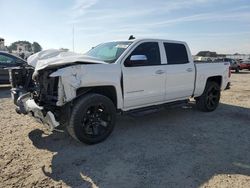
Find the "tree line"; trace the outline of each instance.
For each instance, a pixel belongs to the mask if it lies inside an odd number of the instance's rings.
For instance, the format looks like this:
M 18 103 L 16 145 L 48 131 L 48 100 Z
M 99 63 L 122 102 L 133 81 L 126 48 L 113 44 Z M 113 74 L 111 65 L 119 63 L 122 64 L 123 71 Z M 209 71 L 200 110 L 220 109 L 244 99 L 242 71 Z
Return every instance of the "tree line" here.
M 17 42 L 13 42 L 10 46 L 7 46 L 7 47 L 9 51 L 9 52 L 16 51 L 17 49 L 17 45 L 20 44 L 25 44 L 27 47 L 27 51 L 30 52 L 31 52 L 35 53 L 41 51 L 42 49 L 41 45 L 37 42 L 30 43 L 29 41 L 15 41 Z

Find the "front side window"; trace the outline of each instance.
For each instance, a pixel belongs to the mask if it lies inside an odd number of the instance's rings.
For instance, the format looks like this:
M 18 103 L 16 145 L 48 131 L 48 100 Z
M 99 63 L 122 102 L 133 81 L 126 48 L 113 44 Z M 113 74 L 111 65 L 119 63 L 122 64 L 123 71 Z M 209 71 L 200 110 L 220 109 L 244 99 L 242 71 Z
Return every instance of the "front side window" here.
M 129 46 L 132 42 L 128 42 L 124 41 L 126 42 L 110 42 L 101 44 L 92 49 L 86 53 L 86 55 L 97 58 L 108 63 L 114 63 L 121 55 Z
M 128 58 L 132 58 L 130 57 L 137 55 L 141 55 L 145 56 L 147 60 L 143 63 L 145 64 L 141 64 L 141 66 L 155 65 L 159 65 L 161 64 L 161 60 L 159 47 L 158 42 L 145 42 L 136 47 L 133 51 Z
M 189 62 L 187 52 L 185 45 L 181 44 L 173 43 L 164 43 L 164 46 L 166 53 L 168 64 L 185 64 Z

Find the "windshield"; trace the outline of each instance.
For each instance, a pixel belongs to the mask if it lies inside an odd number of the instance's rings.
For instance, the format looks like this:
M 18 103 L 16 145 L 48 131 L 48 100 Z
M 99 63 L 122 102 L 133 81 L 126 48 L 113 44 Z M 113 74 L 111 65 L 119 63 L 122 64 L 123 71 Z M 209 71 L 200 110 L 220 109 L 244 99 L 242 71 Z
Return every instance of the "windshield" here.
M 92 49 L 86 53 L 86 55 L 94 57 L 99 59 L 108 63 L 114 63 L 120 56 L 128 47 L 133 42 L 107 42 L 109 43 L 104 43 L 97 46 Z

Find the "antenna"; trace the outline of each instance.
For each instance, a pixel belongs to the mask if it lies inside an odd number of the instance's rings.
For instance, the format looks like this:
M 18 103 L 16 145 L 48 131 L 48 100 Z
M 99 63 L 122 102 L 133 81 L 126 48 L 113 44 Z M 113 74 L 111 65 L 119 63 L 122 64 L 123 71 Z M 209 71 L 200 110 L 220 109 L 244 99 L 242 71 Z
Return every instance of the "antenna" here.
M 74 25 L 73 23 L 72 32 L 72 49 L 73 53 L 75 50 L 75 41 L 74 43 L 75 38 Z

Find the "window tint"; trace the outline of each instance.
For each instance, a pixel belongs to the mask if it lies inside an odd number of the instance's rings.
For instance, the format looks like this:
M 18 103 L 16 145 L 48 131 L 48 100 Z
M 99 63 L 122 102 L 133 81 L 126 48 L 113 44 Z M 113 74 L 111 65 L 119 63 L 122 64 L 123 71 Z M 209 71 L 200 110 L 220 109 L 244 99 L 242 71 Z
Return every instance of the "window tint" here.
M 168 64 L 184 64 L 189 62 L 186 48 L 183 44 L 169 43 L 164 43 L 164 45 L 168 62 Z
M 160 65 L 161 63 L 160 53 L 159 46 L 157 42 L 145 42 L 136 47 L 129 57 L 129 58 L 133 55 L 145 55 L 147 58 L 147 60 L 144 65 L 143 63 L 142 66 L 145 65 L 145 66 L 150 65 Z
M 7 56 L 3 55 L 0 54 L 0 64 L 14 64 L 15 63 L 14 59 Z

